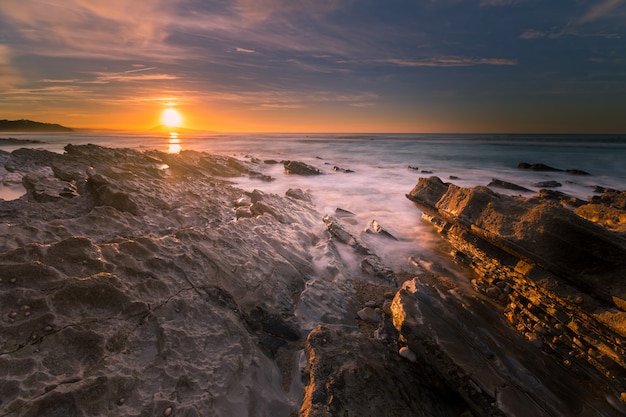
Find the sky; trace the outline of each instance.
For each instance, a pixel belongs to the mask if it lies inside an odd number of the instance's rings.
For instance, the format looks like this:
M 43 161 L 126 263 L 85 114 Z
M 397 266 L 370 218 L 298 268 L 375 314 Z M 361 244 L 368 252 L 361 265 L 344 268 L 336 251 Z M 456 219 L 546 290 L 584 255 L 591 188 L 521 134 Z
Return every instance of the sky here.
M 28 119 L 79 128 L 145 130 L 157 126 L 166 107 L 173 107 L 183 116 L 183 126 L 192 129 L 245 132 L 305 132 L 626 133 L 626 0 L 140 0 L 0 0 L 0 119 Z

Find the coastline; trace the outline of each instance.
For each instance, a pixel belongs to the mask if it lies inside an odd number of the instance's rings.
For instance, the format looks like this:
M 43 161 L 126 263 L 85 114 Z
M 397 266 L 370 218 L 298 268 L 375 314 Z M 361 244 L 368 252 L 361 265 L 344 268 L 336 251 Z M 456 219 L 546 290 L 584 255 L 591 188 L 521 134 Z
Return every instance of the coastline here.
M 412 259 L 400 268 L 378 249 L 390 245 L 389 237 L 374 227 L 364 233 L 356 213 L 337 211 L 327 218 L 307 190 L 289 189 L 282 195 L 238 188 L 232 181 L 242 176 L 268 182 L 265 162 L 190 151 L 181 154 L 83 145 L 66 147 L 64 155 L 35 149 L 12 153 L 8 159 L 24 179 L 28 194 L 17 200 L 0 202 L 0 230 L 5 238 L 0 249 L 2 327 L 1 359 L 8 370 L 1 407 L 11 416 L 43 415 L 54 407 L 79 414 L 90 408 L 98 413 L 201 415 L 329 415 L 394 404 L 394 415 L 473 413 L 477 415 L 526 415 L 514 405 L 529 401 L 548 416 L 595 409 L 601 416 L 625 410 L 619 393 L 593 385 L 603 377 L 591 368 L 581 375 L 528 340 L 497 313 L 502 308 L 487 295 L 487 289 L 460 281 L 457 273 L 431 258 Z M 421 322 L 443 334 L 423 333 L 424 350 L 411 346 L 407 326 Z M 456 352 L 452 346 L 465 346 L 466 352 Z M 532 363 L 542 356 L 540 367 Z

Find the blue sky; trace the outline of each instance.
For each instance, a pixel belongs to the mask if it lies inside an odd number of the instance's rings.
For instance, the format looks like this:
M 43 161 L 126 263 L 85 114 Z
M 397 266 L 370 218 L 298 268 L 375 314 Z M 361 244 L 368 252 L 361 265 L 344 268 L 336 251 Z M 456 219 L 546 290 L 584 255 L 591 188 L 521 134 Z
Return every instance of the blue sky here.
M 2 0 L 0 7 L 0 118 L 27 118 L 79 127 L 144 129 L 157 124 L 160 112 L 167 106 L 176 106 L 190 128 L 235 131 L 569 132 L 626 133 L 626 0 L 411 0 L 141 0 Z

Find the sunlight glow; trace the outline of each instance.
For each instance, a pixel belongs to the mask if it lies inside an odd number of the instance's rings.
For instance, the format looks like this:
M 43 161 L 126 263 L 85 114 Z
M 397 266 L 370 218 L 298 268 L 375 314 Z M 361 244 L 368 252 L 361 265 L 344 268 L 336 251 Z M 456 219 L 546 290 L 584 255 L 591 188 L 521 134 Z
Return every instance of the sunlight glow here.
M 172 108 L 168 108 L 163 111 L 162 117 L 162 121 L 165 126 L 170 127 L 179 127 L 182 122 L 182 117 L 180 113 L 176 109 Z

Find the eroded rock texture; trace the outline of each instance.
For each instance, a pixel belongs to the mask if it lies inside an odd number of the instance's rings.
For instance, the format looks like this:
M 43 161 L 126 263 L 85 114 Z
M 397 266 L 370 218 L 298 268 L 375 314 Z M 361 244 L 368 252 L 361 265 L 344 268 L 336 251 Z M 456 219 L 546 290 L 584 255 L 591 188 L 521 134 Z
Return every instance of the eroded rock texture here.
M 474 288 L 501 309 L 511 326 L 528 340 L 529 344 L 559 361 L 584 388 L 599 390 L 611 407 L 605 410 L 597 404 L 576 404 L 575 395 L 571 399 L 571 408 L 559 406 L 556 402 L 541 404 L 542 394 L 530 395 L 545 415 L 609 415 L 623 413 L 626 387 L 626 243 L 623 236 L 582 218 L 570 210 L 550 201 L 503 196 L 483 187 L 464 189 L 432 177 L 421 179 L 407 197 L 417 205 L 453 248 L 457 260 L 473 269 L 477 277 L 472 282 Z M 441 325 L 432 325 L 432 321 L 445 315 L 435 313 L 441 302 L 441 294 L 430 294 L 415 283 L 397 294 L 395 304 L 396 324 L 412 348 L 429 340 L 442 340 L 441 333 L 424 331 L 420 325 L 430 322 L 433 328 L 441 329 Z M 508 414 L 523 415 L 504 398 L 499 398 Z M 419 325 L 409 326 L 400 318 L 406 316 L 418 321 Z M 496 392 L 479 382 L 482 391 L 496 398 Z M 454 354 L 443 348 L 445 356 L 453 358 Z M 520 364 L 519 368 L 533 369 L 531 365 Z M 413 315 L 404 313 L 411 308 L 416 309 Z M 546 386 L 554 393 L 560 390 Z M 475 313 L 482 310 L 469 308 Z M 547 379 L 540 379 L 545 386 Z M 482 321 L 476 320 L 478 328 Z
M 119 149 L 70 145 L 62 156 L 41 151 L 13 152 L 6 165 L 22 176 L 28 194 L 18 200 L 0 202 L 0 390 L 0 416 L 163 415 L 192 416 L 209 415 L 286 415 L 299 409 L 300 393 L 290 396 L 289 387 L 284 388 L 275 359 L 281 347 L 303 337 L 294 314 L 294 304 L 313 268 L 309 251 L 320 238 L 312 231 L 324 229 L 318 215 L 303 201 L 257 192 L 246 193 L 229 185 L 223 178 L 236 175 L 263 175 L 235 159 L 190 152 L 175 155 Z M 252 216 L 236 220 L 237 201 L 244 201 Z

